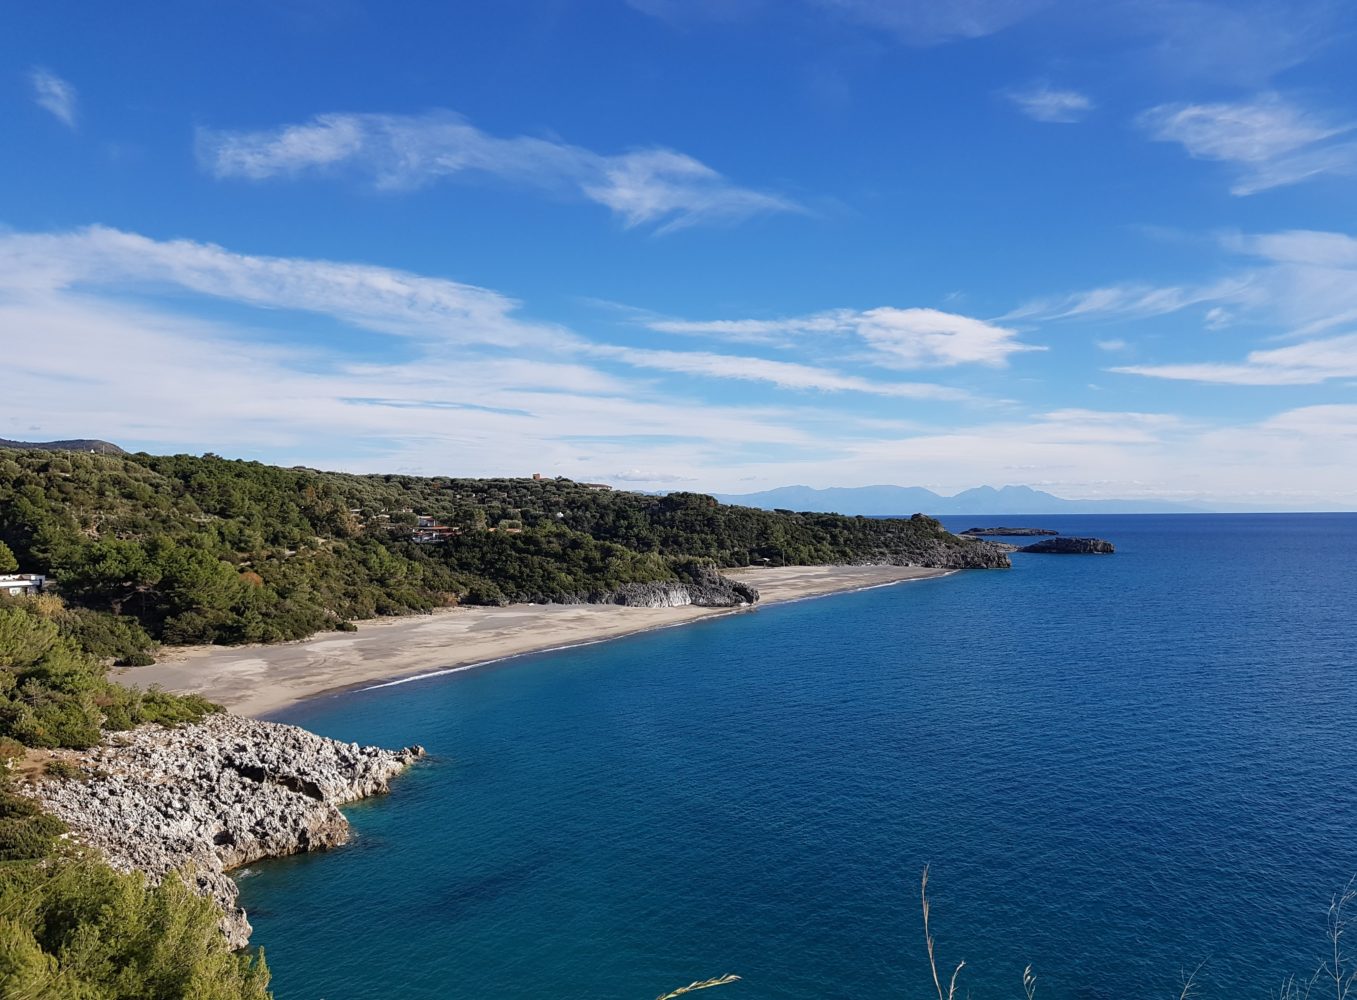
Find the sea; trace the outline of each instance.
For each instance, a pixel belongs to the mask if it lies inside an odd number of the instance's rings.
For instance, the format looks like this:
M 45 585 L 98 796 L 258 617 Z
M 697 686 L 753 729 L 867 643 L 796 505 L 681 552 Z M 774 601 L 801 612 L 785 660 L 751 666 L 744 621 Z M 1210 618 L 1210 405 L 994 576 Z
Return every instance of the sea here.
M 1288 977 L 1307 978 L 1330 953 L 1325 921 L 1330 902 L 1357 872 L 1357 514 L 947 517 L 949 528 L 1016 523 L 1113 541 L 1115 556 L 1014 555 L 1011 571 L 979 571 L 779 605 L 420 681 L 312 700 L 277 717 L 347 741 L 428 747 L 431 757 L 395 782 L 391 794 L 347 809 L 356 836 L 344 849 L 254 865 L 239 882 L 279 1000 L 542 998 L 648 1000 L 695 981 L 733 973 L 742 979 L 701 994 L 710 1000 L 936 997 L 921 911 L 921 875 L 927 866 L 933 948 L 943 989 L 960 962 L 957 997 L 1022 999 L 1029 966 L 1040 1000 L 1178 999 L 1189 977 L 1195 998 L 1270 998 Z M 1357 954 L 1357 924 L 1345 942 Z

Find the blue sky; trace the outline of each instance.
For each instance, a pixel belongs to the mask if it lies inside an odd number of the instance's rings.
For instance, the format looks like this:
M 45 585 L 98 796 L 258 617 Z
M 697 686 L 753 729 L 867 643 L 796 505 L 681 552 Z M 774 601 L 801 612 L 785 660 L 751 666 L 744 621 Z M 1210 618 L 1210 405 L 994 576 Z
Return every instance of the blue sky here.
M 640 487 L 745 492 L 780 485 L 920 484 L 948 494 L 978 484 L 1028 483 L 1070 497 L 1150 497 L 1308 509 L 1355 509 L 1357 483 L 1357 16 L 1346 3 L 1020 0 L 505 0 L 492 4 L 376 4 L 354 0 L 92 5 L 57 2 L 26 7 L 0 39 L 0 369 L 7 396 L 0 437 L 102 436 L 146 451 L 201 451 L 350 470 L 479 475 L 543 473 Z

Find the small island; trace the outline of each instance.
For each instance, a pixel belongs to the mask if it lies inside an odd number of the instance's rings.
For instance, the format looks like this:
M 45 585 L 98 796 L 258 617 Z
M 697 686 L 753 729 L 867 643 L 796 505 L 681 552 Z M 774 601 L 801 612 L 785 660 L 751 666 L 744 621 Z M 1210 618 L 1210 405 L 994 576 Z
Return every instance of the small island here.
M 1040 554 L 1111 554 L 1115 552 L 1113 544 L 1105 540 L 1093 538 L 1061 537 L 1047 539 L 1022 547 L 1018 551 L 1022 552 Z
M 978 527 L 967 529 L 959 534 L 967 536 L 1039 536 L 1046 535 L 1055 536 L 1061 533 L 1053 529 L 1024 527 Z

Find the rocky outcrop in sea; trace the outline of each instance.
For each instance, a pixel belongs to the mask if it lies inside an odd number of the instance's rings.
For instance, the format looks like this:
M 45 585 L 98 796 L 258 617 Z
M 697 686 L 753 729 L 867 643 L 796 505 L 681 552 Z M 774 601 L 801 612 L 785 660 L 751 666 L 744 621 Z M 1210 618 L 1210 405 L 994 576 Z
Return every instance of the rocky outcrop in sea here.
M 419 746 L 395 751 L 326 739 L 296 727 L 217 713 L 199 723 L 171 729 L 152 725 L 109 735 L 105 743 L 72 758 L 82 773 L 78 779 L 44 779 L 27 790 L 69 825 L 75 839 L 103 853 L 114 868 L 140 871 L 157 881 L 172 871 L 187 871 L 202 893 L 214 899 L 223 909 L 222 929 L 233 947 L 245 947 L 251 930 L 229 870 L 257 860 L 338 846 L 349 839 L 349 825 L 337 806 L 388 790 L 388 781 L 425 753 Z
M 1024 536 L 1055 536 L 1061 533 L 1053 529 L 1024 527 L 1010 527 L 998 526 L 996 527 L 975 527 L 964 530 L 960 534 L 966 536 L 1001 536 L 1005 537 Z
M 1048 539 L 1023 547 L 1019 550 L 1027 553 L 1048 554 L 1111 554 L 1115 552 L 1113 544 L 1104 540 L 1093 538 L 1062 537 Z

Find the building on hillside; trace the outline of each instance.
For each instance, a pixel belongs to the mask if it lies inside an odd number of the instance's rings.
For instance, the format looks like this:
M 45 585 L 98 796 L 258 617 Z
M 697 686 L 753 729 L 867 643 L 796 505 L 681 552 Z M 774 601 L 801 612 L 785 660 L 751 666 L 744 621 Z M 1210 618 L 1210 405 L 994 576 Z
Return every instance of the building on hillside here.
M 37 594 L 42 592 L 47 578 L 43 575 L 15 573 L 13 574 L 0 574 L 0 593 L 6 593 L 11 596 L 17 596 Z
M 602 491 L 610 491 L 613 489 L 610 485 L 598 483 L 583 483 L 582 485 L 588 489 Z
M 445 542 L 451 538 L 461 534 L 461 528 L 442 525 L 434 517 L 419 515 L 416 520 L 416 524 L 411 533 L 411 541 L 422 544 L 429 544 Z

